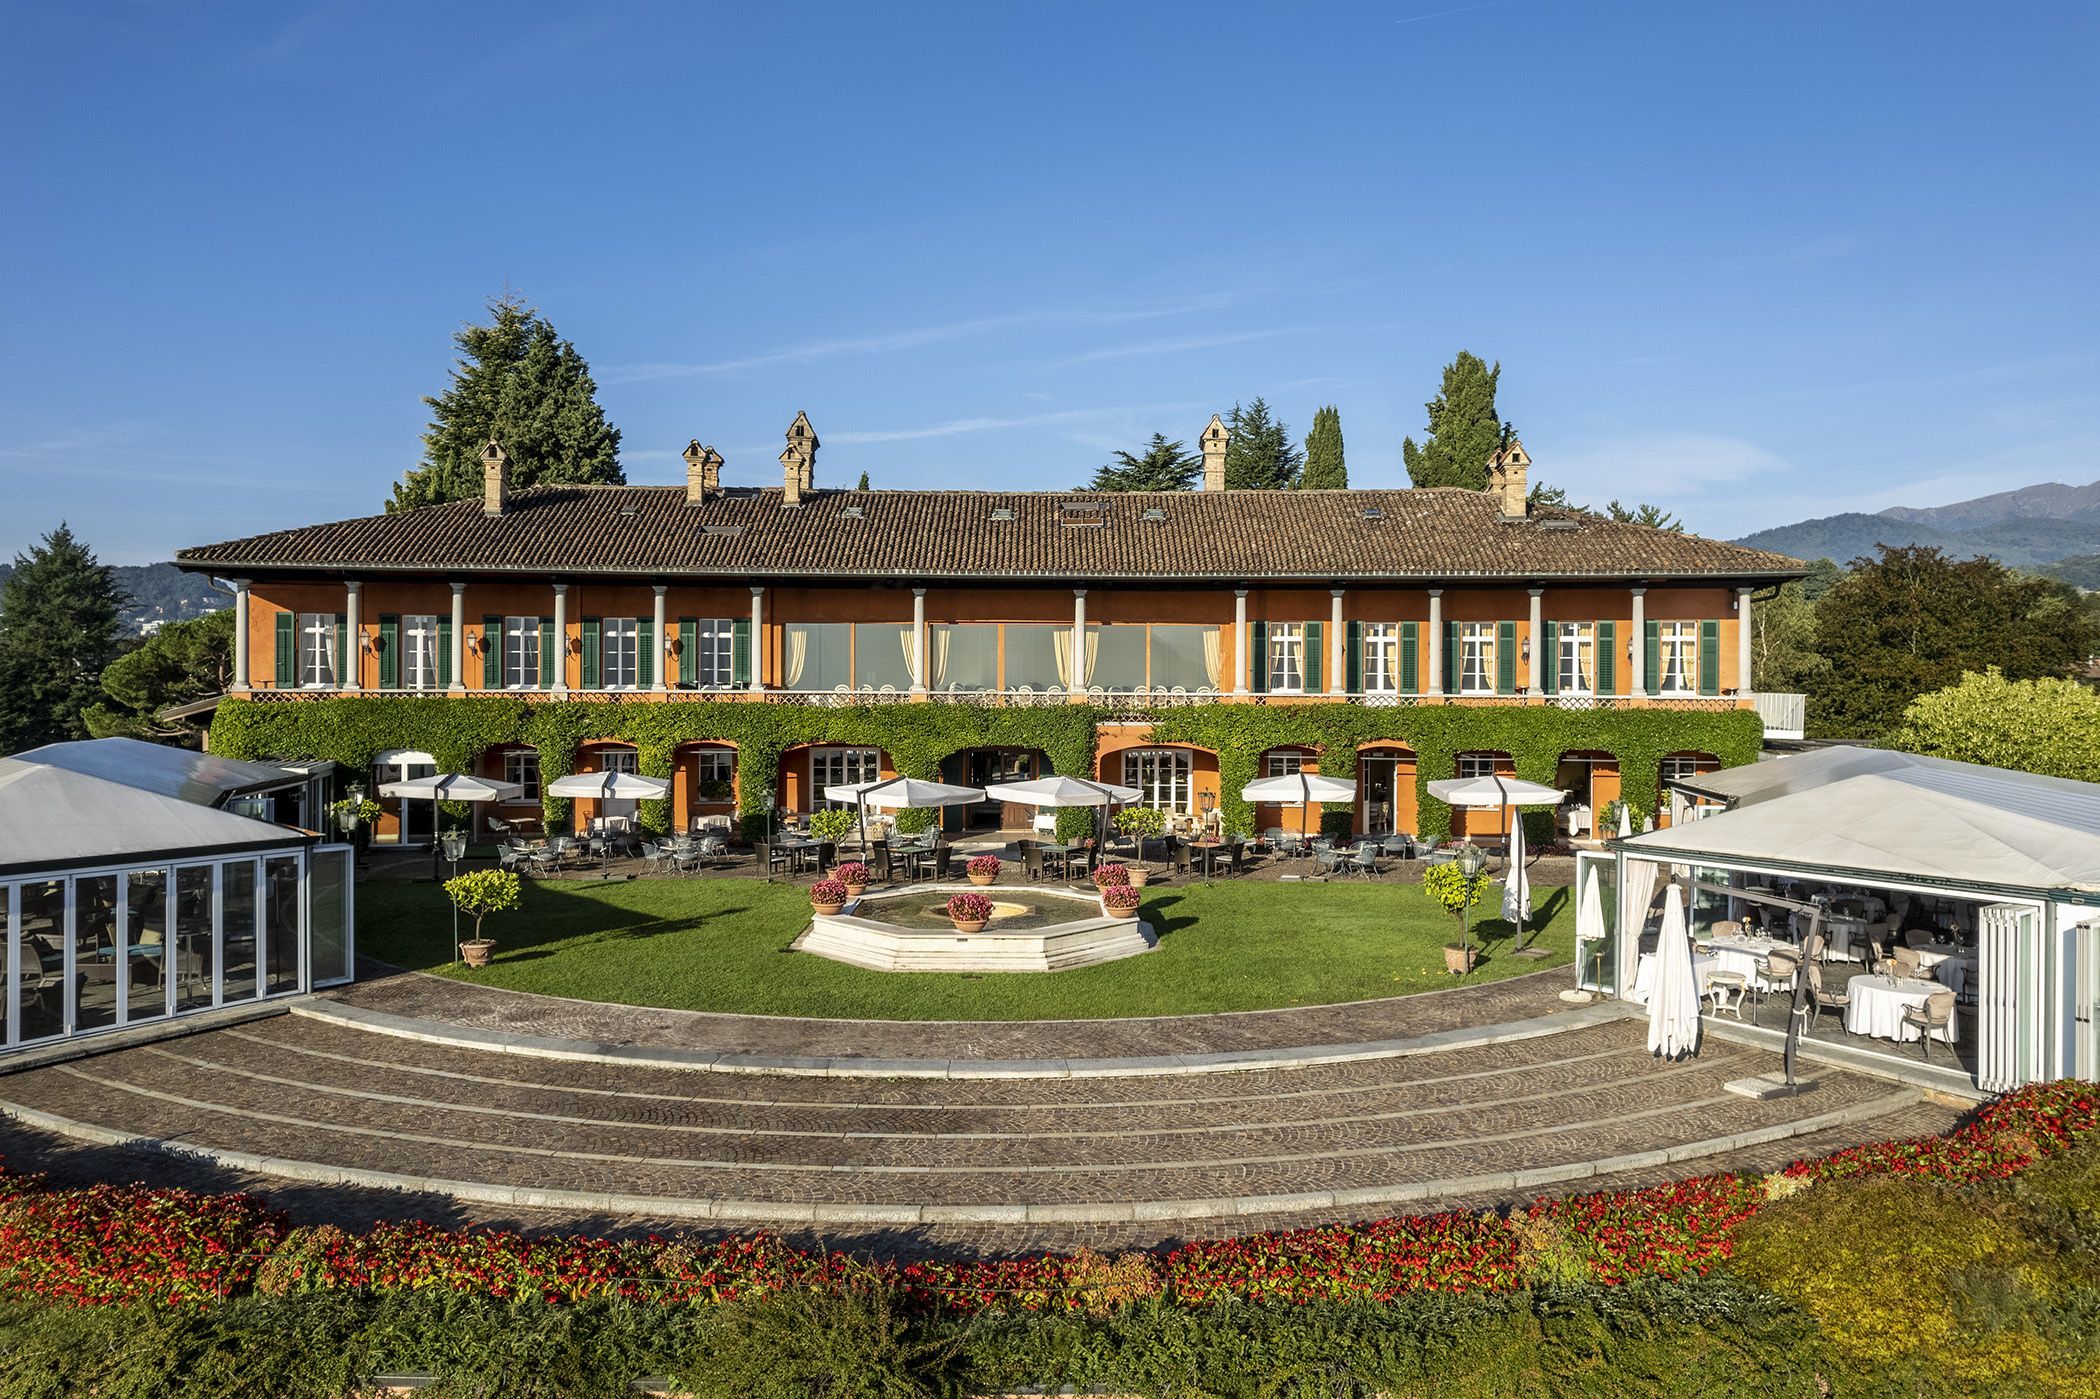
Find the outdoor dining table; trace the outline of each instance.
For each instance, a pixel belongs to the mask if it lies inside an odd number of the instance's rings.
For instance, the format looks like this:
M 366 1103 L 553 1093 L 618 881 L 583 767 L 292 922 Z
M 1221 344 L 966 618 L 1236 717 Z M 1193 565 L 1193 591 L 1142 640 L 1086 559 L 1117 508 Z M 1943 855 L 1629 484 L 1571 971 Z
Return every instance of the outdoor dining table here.
M 1203 877 L 1207 879 L 1214 877 L 1217 864 L 1221 858 L 1229 859 L 1229 845 L 1221 841 L 1196 841 L 1189 844 L 1189 850 L 1200 866 Z
M 1717 969 L 1742 975 L 1747 984 L 1761 990 L 1771 990 L 1791 983 L 1772 983 L 1758 973 L 1757 963 L 1776 949 L 1791 953 L 1799 952 L 1794 944 L 1765 938 L 1724 936 L 1706 939 L 1711 954 L 1717 962 Z
M 1838 917 L 1825 922 L 1826 940 L 1825 961 L 1861 962 L 1864 958 L 1863 947 L 1866 937 L 1866 923 L 1863 919 Z
M 821 842 L 802 837 L 785 837 L 773 843 L 773 848 L 785 854 L 789 859 L 793 868 L 798 871 L 802 869 L 805 856 L 814 857 L 821 847 Z
M 1948 959 L 1958 956 L 1962 950 L 1958 945 L 1950 943 L 1933 943 L 1911 949 L 1916 953 L 1920 970 L 1930 972 Z
M 1646 1005 L 1650 996 L 1656 974 L 1655 967 L 1656 957 L 1654 953 L 1642 953 L 1639 959 L 1635 983 L 1629 998 L 1633 1003 Z M 1695 953 L 1693 960 L 1695 982 L 1702 996 L 1706 993 L 1709 975 L 1722 969 L 1715 956 Z
M 1980 976 L 1980 958 L 1974 955 L 1962 956 L 1958 955 L 1942 959 L 1932 969 L 1934 978 L 1961 998 L 1968 986 Z
M 1903 1023 L 1905 1011 L 1924 1005 L 1928 997 L 1948 989 L 1936 981 L 1880 975 L 1858 975 L 1848 979 L 1849 1004 L 1846 1011 L 1846 1029 L 1854 1034 L 1903 1042 L 1915 1042 L 1919 1037 L 1918 1027 Z M 1934 1036 L 1951 1045 L 1957 1041 L 1956 1023 L 1951 1019 L 1942 1031 L 1936 1031 Z

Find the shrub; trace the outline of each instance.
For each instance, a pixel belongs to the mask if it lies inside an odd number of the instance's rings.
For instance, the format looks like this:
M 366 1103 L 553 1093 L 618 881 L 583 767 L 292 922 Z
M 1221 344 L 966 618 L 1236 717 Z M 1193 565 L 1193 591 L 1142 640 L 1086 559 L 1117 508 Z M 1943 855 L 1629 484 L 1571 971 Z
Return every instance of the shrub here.
M 1115 862 L 1106 862 L 1096 866 L 1091 879 L 1098 888 L 1122 887 L 1130 885 L 1130 875 L 1127 865 Z
M 850 897 L 846 884 L 837 878 L 830 878 L 814 882 L 809 892 L 812 905 L 834 906 L 846 903 Z
M 832 873 L 832 877 L 843 884 L 850 886 L 865 887 L 870 879 L 870 869 L 864 862 L 847 862 L 837 865 Z
M 1142 806 L 1126 806 L 1117 812 L 1113 820 L 1114 828 L 1124 834 L 1144 839 L 1156 839 L 1163 835 L 1165 828 L 1165 814 L 1160 809 Z
M 807 825 L 810 835 L 820 841 L 835 843 L 855 829 L 859 819 L 857 811 L 851 808 L 829 808 L 812 813 L 808 819 Z
M 984 895 L 972 892 L 963 892 L 951 896 L 946 903 L 946 910 L 951 919 L 960 922 L 975 922 L 989 920 L 993 911 L 992 901 Z
M 995 856 L 983 855 L 972 858 L 967 862 L 966 869 L 970 875 L 982 877 L 996 877 L 1002 872 L 1002 862 Z
M 191 1305 L 217 1300 L 245 1288 L 263 1259 L 286 1234 L 287 1217 L 255 1197 L 238 1194 L 205 1195 L 186 1190 L 100 1184 L 80 1189 L 20 1189 L 0 1200 L 0 1286 L 17 1293 L 83 1304 L 130 1302 Z
M 1142 899 L 1141 891 L 1128 885 L 1109 885 L 1100 889 L 1103 906 L 1113 912 L 1130 912 L 1138 908 Z

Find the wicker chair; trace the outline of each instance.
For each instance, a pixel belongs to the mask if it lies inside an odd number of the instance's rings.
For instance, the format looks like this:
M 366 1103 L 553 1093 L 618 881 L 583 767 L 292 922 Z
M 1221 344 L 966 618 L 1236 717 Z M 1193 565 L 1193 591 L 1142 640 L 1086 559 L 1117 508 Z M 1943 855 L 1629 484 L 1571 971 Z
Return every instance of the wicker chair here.
M 1929 1051 L 1935 1031 L 1950 1029 L 1955 1011 L 1955 994 L 1950 990 L 1931 993 L 1921 1005 L 1908 1008 L 1901 1019 L 1904 1025 L 1917 1027 L 1920 1032 L 1921 1057 L 1929 1061 Z
M 1820 1017 L 1826 1007 L 1844 1011 L 1851 1003 L 1849 988 L 1849 973 L 1834 971 L 1828 964 L 1816 963 L 1814 967 L 1812 1025 L 1820 1025 Z

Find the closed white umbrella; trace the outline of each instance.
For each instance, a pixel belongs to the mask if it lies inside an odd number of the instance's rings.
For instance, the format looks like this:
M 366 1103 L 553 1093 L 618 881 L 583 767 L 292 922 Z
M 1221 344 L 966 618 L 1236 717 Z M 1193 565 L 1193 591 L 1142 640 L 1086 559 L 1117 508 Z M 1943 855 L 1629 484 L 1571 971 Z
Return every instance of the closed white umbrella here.
M 1655 971 L 1648 1007 L 1648 1046 L 1651 1052 L 1665 1059 L 1677 1059 L 1697 1052 L 1700 1032 L 1700 996 L 1681 893 L 1675 883 L 1667 887 L 1656 953 Z
M 546 791 L 553 796 L 607 800 L 660 800 L 669 792 L 668 780 L 621 772 L 590 772 L 573 774 L 556 779 L 547 785 Z
M 1520 821 L 1511 827 L 1509 856 L 1510 866 L 1505 878 L 1501 911 L 1502 917 L 1517 926 L 1517 946 L 1522 947 L 1524 927 L 1530 912 L 1530 892 L 1528 876 L 1525 867 L 1525 853 L 1522 827 Z
M 830 785 L 825 790 L 826 799 L 854 803 L 859 813 L 862 849 L 868 849 L 865 825 L 866 809 L 871 806 L 881 809 L 928 809 L 972 804 L 985 798 L 984 790 L 903 776 L 863 783 Z
M 436 878 L 440 843 L 436 837 L 440 828 L 438 804 L 447 800 L 474 803 L 517 800 L 523 796 L 523 787 L 517 784 L 463 774 L 434 774 L 428 776 L 394 781 L 380 785 L 379 795 L 415 799 L 427 799 L 433 803 L 433 871 Z
M 1578 983 L 1587 954 L 1586 944 L 1601 943 L 1606 937 L 1605 917 L 1600 894 L 1598 871 L 1594 864 L 1588 868 L 1578 901 L 1576 928 Z
M 1622 799 L 1619 806 L 1618 835 L 1621 839 L 1630 838 L 1632 834 L 1631 810 L 1630 805 Z

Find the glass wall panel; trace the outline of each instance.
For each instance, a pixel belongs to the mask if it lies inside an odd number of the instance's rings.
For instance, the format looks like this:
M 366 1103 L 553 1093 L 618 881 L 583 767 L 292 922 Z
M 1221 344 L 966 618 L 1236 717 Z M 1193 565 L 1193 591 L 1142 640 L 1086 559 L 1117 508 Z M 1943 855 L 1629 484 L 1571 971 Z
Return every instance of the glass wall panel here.
M 932 688 L 945 691 L 984 691 L 998 688 L 998 626 L 990 624 L 944 625 L 929 627 L 933 666 Z
M 175 928 L 173 972 L 176 979 L 176 1007 L 179 1012 L 211 1006 L 214 959 L 213 932 L 213 866 L 186 866 L 176 871 L 175 898 Z
M 886 686 L 900 692 L 909 690 L 913 684 L 910 660 L 915 631 L 910 623 L 862 623 L 855 626 L 855 679 L 859 687 L 879 690 Z
M 222 864 L 221 880 L 223 980 L 223 1002 L 228 1004 L 254 998 L 258 993 L 258 911 L 256 866 L 253 860 L 237 860 Z
M 1090 668 L 1086 683 L 1091 688 L 1099 688 L 1114 693 L 1124 693 L 1146 686 L 1146 628 L 1142 625 L 1090 624 L 1087 629 Z
M 265 927 L 266 995 L 299 990 L 300 891 L 299 864 L 297 857 L 270 857 L 265 860 Z
M 1011 690 L 1026 688 L 1038 691 L 1052 691 L 1067 688 L 1067 667 L 1060 662 L 1060 655 L 1069 650 L 1070 626 L 1043 624 L 1008 624 L 1005 628 L 1005 659 L 1004 688 Z
M 76 1028 L 84 1030 L 114 1025 L 119 991 L 117 928 L 118 876 L 102 875 L 75 879 L 75 977 L 77 989 Z
M 796 690 L 831 690 L 852 684 L 851 657 L 853 626 L 849 623 L 788 623 L 783 630 L 783 681 L 785 688 Z
M 1151 684 L 1152 688 L 1219 689 L 1223 672 L 1222 631 L 1217 626 L 1156 624 L 1151 627 Z
M 316 985 L 349 980 L 352 975 L 349 883 L 351 850 L 344 848 L 323 848 L 314 850 L 309 857 L 312 981 Z
M 61 1034 L 64 1027 L 64 1000 L 65 882 L 59 879 L 20 885 L 19 920 L 15 931 L 20 969 L 18 1019 L 21 1043 Z
M 156 1018 L 166 1013 L 168 956 L 167 917 L 168 871 L 162 868 L 130 871 L 124 888 L 127 907 L 126 937 L 127 959 L 121 979 L 125 989 L 127 1022 Z

